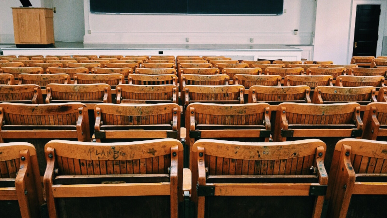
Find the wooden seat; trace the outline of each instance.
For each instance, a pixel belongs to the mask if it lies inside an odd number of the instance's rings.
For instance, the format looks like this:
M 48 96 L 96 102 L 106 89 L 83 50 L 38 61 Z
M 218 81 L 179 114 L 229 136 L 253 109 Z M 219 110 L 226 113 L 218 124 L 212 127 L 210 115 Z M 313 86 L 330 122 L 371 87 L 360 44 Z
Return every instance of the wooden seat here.
M 253 75 L 258 75 L 262 73 L 262 69 L 258 68 L 225 68 L 221 71 L 223 75 L 224 74 L 228 75 L 230 78 L 230 79 L 234 80 L 234 76 L 237 74 L 243 74 L 248 75 L 246 74 Z
M 382 76 L 358 76 L 347 75 L 343 76 L 340 76 L 336 78 L 336 86 L 349 87 L 369 86 L 377 87 L 381 87 L 385 86 L 385 78 Z
M 47 69 L 47 73 L 52 74 L 61 74 L 63 73 L 69 75 L 71 79 L 74 79 L 75 74 L 82 73 L 89 73 L 89 69 L 85 67 L 69 68 L 51 68 L 51 67 Z
M 0 101 L 3 102 L 7 102 L 37 104 L 41 104 L 43 103 L 43 99 L 40 87 L 37 85 L 30 84 L 26 84 L 24 85 L 11 85 L 3 86 L 5 85 L 0 86 Z
M 1 69 L 5 67 L 24 67 L 24 64 L 21 62 L 10 62 L 6 63 L 0 63 L 0 67 Z
M 93 68 L 97 68 L 98 66 L 98 68 L 102 65 L 99 63 L 69 63 L 68 66 L 68 68 L 87 68 L 89 72 L 93 72 L 92 71 Z
M 238 85 L 242 85 L 246 88 L 244 89 L 249 89 L 250 87 L 255 85 L 272 86 L 281 86 L 281 76 L 277 75 L 259 75 L 239 74 L 235 74 L 234 77 L 234 84 Z
M 170 55 L 169 56 L 165 55 L 164 55 L 151 55 L 149 59 L 158 60 L 169 59 L 173 59 L 174 61 L 175 57 Z
M 173 59 L 149 59 L 148 61 L 147 59 L 145 63 L 175 63 L 175 60 Z
M 317 104 L 321 104 L 345 102 L 357 102 L 361 104 L 367 104 L 371 102 L 377 102 L 375 95 L 376 91 L 375 87 L 370 86 L 358 87 L 346 87 L 318 86 L 315 90 L 313 97 L 313 103 Z
M 99 58 L 114 58 L 119 60 L 123 58 L 123 55 L 99 55 Z
M 179 75 L 181 79 L 181 75 L 188 74 L 195 74 L 206 75 L 210 75 L 219 74 L 220 72 L 218 68 L 183 68 L 179 71 Z
M 46 63 L 61 63 L 64 65 L 61 67 L 67 68 L 69 63 L 79 63 L 75 60 L 47 60 Z
M 18 142 L 16 143 L 0 143 L 0 165 L 1 171 L 0 186 L 1 184 L 0 193 L 1 198 L 0 205 L 1 209 L 0 214 L 1 217 L 28 217 L 37 218 L 41 217 L 40 211 L 40 206 L 44 203 L 42 187 L 39 172 L 39 168 L 37 158 L 36 151 L 33 145 L 28 143 Z
M 176 60 L 177 64 L 188 63 L 207 63 L 209 62 L 203 59 L 178 59 Z
M 246 143 L 204 139 L 196 142 L 193 147 L 197 169 L 192 171 L 192 183 L 195 191 L 192 195 L 197 203 L 197 210 L 198 218 L 209 217 L 294 217 L 292 211 L 297 213 L 296 217 L 321 217 L 328 180 L 328 176 L 324 166 L 325 145 L 322 141 L 312 139 L 293 142 Z M 311 167 L 316 171 L 310 171 Z
M 19 62 L 23 63 L 25 67 L 33 67 L 31 66 L 35 63 L 44 63 L 44 60 L 17 60 L 17 62 Z
M 382 87 L 379 91 L 378 93 L 377 100 L 379 102 L 387 102 L 387 89 L 386 87 Z
M 144 61 L 150 58 L 148 57 L 150 56 L 146 56 L 144 55 L 145 56 L 140 56 L 130 55 L 131 56 L 126 56 L 120 60 L 139 60 Z
M 140 66 L 143 68 L 174 68 L 176 67 L 174 63 L 144 63 Z
M 363 137 L 364 139 L 377 140 L 378 137 L 387 137 L 387 119 L 386 121 L 387 113 L 387 102 L 375 102 L 367 105 L 364 114 L 364 132 Z
M 375 58 L 371 66 L 372 67 L 377 67 L 375 68 L 382 67 L 387 67 L 387 58 Z
M 133 69 L 131 68 L 103 68 L 95 67 L 97 68 L 93 68 L 92 73 L 95 74 L 119 74 L 123 75 L 124 79 L 126 79 L 130 73 L 131 74 L 133 71 Z
M 14 58 L 16 58 L 16 55 L 0 55 L 0 59 Z
M 116 87 L 117 96 L 116 97 L 116 104 L 125 103 L 178 103 L 178 91 L 177 86 L 168 84 L 164 85 L 137 85 L 123 84 Z
M 81 60 L 89 60 L 89 58 L 85 57 L 75 57 L 71 59 L 75 59 L 79 64 Z M 65 59 L 67 59 L 66 57 Z
M 43 68 L 44 73 L 47 73 L 47 68 L 52 67 L 63 67 L 63 63 L 30 63 L 29 66 L 32 67 L 39 67 Z
M 269 67 L 265 69 L 264 73 L 267 75 L 279 75 L 283 78 L 288 75 L 300 75 L 304 74 L 304 69 L 300 67 L 296 68 L 281 68 Z
M 204 60 L 203 57 L 199 56 L 193 56 L 189 55 L 187 56 L 176 56 L 176 59 L 177 61 L 182 60 Z
M 67 84 L 70 83 L 70 79 L 69 75 L 65 74 L 24 74 L 24 73 L 19 75 L 18 83 L 19 85 L 26 84 L 34 84 L 38 85 L 42 88 L 45 88 L 48 84 L 53 83 Z
M 235 63 L 237 64 L 231 63 L 219 63 L 214 66 L 219 69 L 222 73 L 223 69 L 230 68 L 247 68 L 250 66 L 246 63 Z
M 59 60 L 59 58 L 58 57 L 50 56 L 52 57 L 48 56 L 50 57 L 31 57 L 31 60 L 43 60 L 45 62 L 48 60 Z
M 310 67 L 312 68 L 308 68 L 306 72 L 307 75 L 331 75 L 335 80 L 338 76 L 342 75 L 346 75 L 346 68 L 342 67 L 332 68 L 314 67 Z
M 47 58 L 51 57 L 55 57 L 59 59 L 60 60 L 64 60 L 69 59 L 67 60 L 74 59 L 69 55 L 47 55 L 45 57 Z
M 327 197 L 329 200 L 329 206 L 328 217 L 336 218 L 337 217 L 387 217 L 387 211 L 383 208 L 386 201 L 387 186 L 386 179 L 386 161 L 387 157 L 385 152 L 387 148 L 387 142 L 359 139 L 343 139 L 337 143 L 334 152 L 332 163 L 329 174 L 329 182 Z
M 26 58 L 30 59 L 34 57 L 44 58 L 44 56 L 42 55 L 19 55 L 18 58 Z
M 221 85 L 217 86 L 205 85 L 186 85 L 184 91 L 184 96 L 182 96 L 185 107 L 192 103 L 198 102 L 205 103 L 213 103 L 234 104 L 244 104 L 244 87 L 241 85 Z
M 287 86 L 291 86 L 306 85 L 310 87 L 310 88 L 314 90 L 317 86 L 333 86 L 332 82 L 334 78 L 330 75 L 287 75 L 289 76 L 285 76 L 284 85 Z
M 386 77 L 387 73 L 387 69 L 385 68 L 352 68 L 351 70 L 350 68 L 349 74 L 355 76 L 381 76 Z
M 363 130 L 363 122 L 360 116 L 360 105 L 356 103 L 342 103 L 325 105 L 290 103 L 282 103 L 277 108 L 275 122 L 275 128 L 273 138 L 277 141 L 291 141 L 308 138 L 318 138 L 324 141 L 327 145 L 327 154 L 325 158 L 325 164 L 329 170 L 330 168 L 334 147 L 339 140 L 345 138 L 361 138 Z
M 246 63 L 249 64 L 249 67 L 254 67 L 251 65 L 256 64 L 271 64 L 271 61 L 267 60 L 263 61 L 253 61 L 243 60 L 242 63 Z
M 41 175 L 43 175 L 46 164 L 44 156 L 44 146 L 50 139 L 63 139 L 85 141 L 90 141 L 89 120 L 87 110 L 85 105 L 78 103 L 56 104 L 51 104 L 47 105 L 43 104 L 35 104 L 31 105 L 12 103 L 0 103 L 1 119 L 0 141 L 3 142 L 21 142 L 20 141 L 32 143 L 35 145 L 37 152 Z
M 215 66 L 222 63 L 225 64 L 237 64 L 240 62 L 237 60 L 229 60 L 219 59 L 221 60 L 217 59 L 219 60 L 208 60 L 210 64 L 211 63 L 214 67 Z
M 44 69 L 40 67 L 2 67 L 3 73 L 8 73 L 13 75 L 15 79 L 16 78 L 19 78 L 19 76 L 21 73 L 34 74 L 40 74 L 44 73 Z
M 160 85 L 169 84 L 177 86 L 178 82 L 178 77 L 174 74 L 164 74 L 156 75 L 138 74 L 130 74 L 128 78 L 128 84 L 143 85 Z
M 175 74 L 176 76 L 176 69 L 172 68 L 136 68 L 135 73 L 138 74 L 158 75 L 161 74 Z
M 104 60 L 98 59 L 94 59 L 90 60 L 78 60 L 80 64 L 81 63 L 89 63 L 93 64 L 97 63 L 100 65 L 98 66 L 102 68 L 106 67 L 106 64 L 110 63 L 110 60 L 106 60 L 102 59 Z
M 138 66 L 139 68 L 139 63 L 121 63 L 115 62 L 113 63 L 108 63 L 104 66 L 107 68 L 131 68 L 133 72 Z
M 111 91 L 111 87 L 107 84 L 62 84 L 52 83 L 46 86 L 47 96 L 45 100 L 46 103 L 56 103 L 71 102 L 94 103 L 112 103 Z
M 203 58 L 204 59 L 208 61 L 215 60 L 231 60 L 231 59 L 230 57 L 220 56 L 202 56 Z
M 171 138 L 180 139 L 180 107 L 176 104 L 169 103 L 165 104 L 99 104 L 95 106 L 95 137 L 98 142 L 116 140 L 135 140 L 144 139 Z
M 179 78 L 180 78 L 181 74 L 180 73 L 183 68 L 212 68 L 212 64 L 208 63 L 178 63 L 177 68 L 177 70 Z
M 308 69 L 312 67 L 320 67 L 323 65 L 317 64 L 290 64 L 286 67 L 291 68 L 295 68 L 302 67 L 304 70 L 304 72 L 307 72 L 307 68 Z
M 249 94 L 248 101 L 249 103 L 266 102 L 270 104 L 278 104 L 282 102 L 288 101 L 292 102 L 311 103 L 310 94 L 310 89 L 307 85 L 293 86 L 266 86 L 254 85 L 249 88 Z
M 251 68 L 261 68 L 263 72 L 266 68 L 271 67 L 277 67 L 275 68 L 281 67 L 285 67 L 285 64 L 254 64 L 256 63 L 250 65 Z
M 287 67 L 291 64 L 302 64 L 302 61 L 285 61 L 279 60 L 275 60 L 274 59 L 273 64 L 285 64 L 285 67 Z
M 342 67 L 346 68 L 347 72 L 347 74 L 350 74 L 350 69 L 354 68 L 358 68 L 358 65 L 354 64 L 343 65 L 331 64 L 323 64 L 319 67 L 329 68 L 333 68 Z
M 120 84 L 125 84 L 125 81 L 123 75 L 121 74 L 115 73 L 117 74 L 76 74 L 74 77 L 74 84 L 88 84 L 103 83 L 107 84 L 111 86 L 111 88 L 115 89 L 116 86 Z
M 189 74 L 183 74 L 180 82 L 182 90 L 187 85 L 228 85 L 229 76 L 224 74 L 207 75 Z
M 177 218 L 179 213 L 178 206 L 183 199 L 182 184 L 182 177 L 183 169 L 182 158 L 183 146 L 177 139 L 160 139 L 136 142 L 108 143 L 98 143 L 76 142 L 55 140 L 48 143 L 45 148 L 48 165 L 44 178 L 45 191 L 47 196 L 47 204 L 50 218 L 66 216 L 71 217 L 97 217 L 105 214 L 110 217 L 166 217 Z M 149 206 L 144 210 L 144 204 Z
M 372 65 L 373 61 L 376 58 L 373 56 L 353 56 L 351 60 L 351 64 L 356 64 L 360 67 L 370 67 Z
M 88 59 L 95 59 L 99 57 L 96 55 L 72 55 L 74 59 L 75 58 L 79 58 L 86 57 Z
M 145 61 L 140 60 L 122 59 L 120 60 L 115 60 L 109 61 L 111 62 L 105 65 L 108 66 L 110 65 L 110 68 L 115 68 L 115 66 L 110 64 L 137 64 L 139 68 L 139 65 L 143 63 Z
M 12 74 L 4 73 L 0 72 L 0 84 L 3 85 L 15 85 L 14 76 Z
M 1 60 L 0 58 L 0 64 L 5 63 L 9 63 L 11 61 L 7 60 Z
M 333 63 L 333 61 L 304 61 L 304 64 L 315 64 L 328 65 L 332 65 Z

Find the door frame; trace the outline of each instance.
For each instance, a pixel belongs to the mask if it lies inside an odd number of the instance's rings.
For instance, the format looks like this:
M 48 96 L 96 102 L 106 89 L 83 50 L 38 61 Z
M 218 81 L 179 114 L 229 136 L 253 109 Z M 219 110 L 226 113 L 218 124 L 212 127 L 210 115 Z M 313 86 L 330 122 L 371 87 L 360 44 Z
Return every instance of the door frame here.
M 387 25 L 386 21 L 387 7 L 387 1 L 385 0 L 352 0 L 351 20 L 350 21 L 350 31 L 349 35 L 348 54 L 347 61 L 349 64 L 353 55 L 354 33 L 355 33 L 356 13 L 357 5 L 362 4 L 371 4 L 380 5 L 381 13 L 380 12 L 379 25 L 378 38 L 376 56 L 381 56 L 382 48 L 383 44 L 383 38 L 385 35 L 385 25 Z

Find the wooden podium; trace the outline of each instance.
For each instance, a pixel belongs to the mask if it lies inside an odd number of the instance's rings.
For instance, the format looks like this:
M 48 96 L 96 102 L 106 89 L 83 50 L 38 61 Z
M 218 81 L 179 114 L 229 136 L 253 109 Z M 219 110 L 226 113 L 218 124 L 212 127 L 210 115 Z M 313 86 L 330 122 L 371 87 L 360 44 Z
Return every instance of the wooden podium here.
M 48 47 L 53 46 L 55 42 L 54 38 L 53 21 L 53 10 L 49 8 L 40 8 L 21 7 L 17 8 L 12 8 L 13 16 L 14 31 L 15 43 L 17 47 Z

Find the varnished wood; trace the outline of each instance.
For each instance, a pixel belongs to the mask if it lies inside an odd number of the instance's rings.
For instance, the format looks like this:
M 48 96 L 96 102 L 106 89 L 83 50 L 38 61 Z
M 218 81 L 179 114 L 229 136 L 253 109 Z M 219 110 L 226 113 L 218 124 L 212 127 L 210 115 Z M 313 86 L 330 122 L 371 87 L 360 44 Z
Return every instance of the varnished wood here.
M 235 74 L 234 77 L 234 84 L 238 85 L 242 85 L 246 88 L 244 89 L 249 89 L 250 87 L 255 85 L 272 86 L 281 86 L 281 76 L 277 75 L 259 75 L 239 74 Z
M 3 73 L 8 73 L 13 75 L 15 77 L 13 78 L 18 78 L 21 73 L 34 74 L 42 74 L 44 71 L 44 69 L 40 67 L 4 67 L 0 69 L 4 70 L 3 71 Z
M 177 103 L 178 99 L 178 87 L 174 85 L 170 84 L 160 85 L 141 85 L 124 84 L 116 86 L 116 103 L 119 104 L 122 102 L 129 103 Z
M 278 68 L 273 67 L 269 67 L 265 69 L 264 73 L 268 75 L 279 75 L 283 78 L 288 75 L 303 75 L 304 73 L 304 69 L 300 67 L 287 68 L 283 67 L 285 68 L 278 67 Z
M 15 103 L 19 102 L 37 104 L 41 104 L 43 103 L 43 99 L 40 87 L 38 85 L 30 84 L 26 84 L 24 85 L 18 85 L 0 86 L 0 101 L 5 102 L 15 102 Z
M 176 69 L 170 68 L 136 68 L 135 73 L 138 74 L 147 74 L 151 75 L 166 74 L 175 74 L 176 76 Z
M 120 84 L 124 84 L 125 82 L 124 77 L 122 74 L 114 73 L 112 74 L 75 74 L 74 79 L 74 84 L 87 84 L 104 83 L 109 85 L 113 88 Z
M 369 86 L 377 87 L 381 87 L 385 86 L 385 78 L 382 76 L 358 76 L 347 75 L 343 76 L 338 76 L 336 79 L 336 86 L 349 87 Z
M 351 64 L 357 64 L 358 66 L 365 67 L 370 67 L 372 64 L 375 58 L 374 56 L 353 56 L 351 60 Z
M 128 77 L 128 84 L 143 85 L 160 85 L 169 84 L 177 86 L 178 82 L 178 79 L 176 75 L 174 74 L 161 74 L 157 75 L 139 74 L 130 74 Z
M 48 68 L 47 69 L 47 73 L 50 74 L 54 74 L 63 73 L 69 75 L 71 79 L 73 79 L 75 74 L 80 73 L 87 73 L 89 72 L 88 68 L 84 67 L 68 68 L 58 68 L 50 67 Z
M 223 68 L 225 69 L 221 70 L 222 74 L 225 74 L 229 76 L 231 78 L 229 79 L 235 80 L 234 76 L 237 74 L 243 74 L 254 75 L 258 75 L 262 73 L 262 69 L 258 68 Z
M 4 73 L 0 72 L 0 84 L 5 85 L 15 85 L 15 83 L 14 76 L 12 74 Z
M 25 74 L 23 73 L 19 75 L 18 82 L 19 85 L 26 84 L 34 84 L 39 85 L 42 89 L 46 86 L 51 83 L 55 83 L 66 84 L 70 83 L 70 79 L 69 75 L 65 74 Z
M 274 104 L 286 101 L 311 103 L 310 94 L 310 89 L 307 85 L 293 86 L 266 86 L 254 85 L 249 88 L 249 94 L 248 101 L 249 103 L 266 102 Z
M 349 74 L 352 74 L 354 76 L 381 76 L 385 77 L 387 72 L 387 69 L 385 68 L 353 68 L 349 70 Z
M 310 67 L 312 68 L 308 68 L 306 72 L 307 75 L 331 75 L 335 80 L 338 76 L 342 75 L 345 75 L 346 73 L 346 68 L 342 67 L 330 68 L 332 67 Z
M 315 90 L 313 97 L 313 103 L 320 104 L 332 103 L 337 102 L 356 102 L 360 103 L 365 104 L 372 102 L 378 102 L 375 95 L 376 91 L 375 87 L 370 86 L 356 87 L 348 87 L 318 86 Z
M 45 100 L 46 103 L 51 103 L 72 102 L 95 103 L 112 103 L 111 91 L 111 87 L 107 84 L 60 84 L 52 83 L 46 86 L 47 96 Z
M 208 103 L 219 103 L 244 104 L 244 87 L 240 85 L 220 85 L 216 86 L 204 85 L 186 85 L 184 92 L 184 96 L 182 96 L 184 99 L 184 105 L 187 106 L 191 103 L 197 102 Z
M 379 136 L 387 136 L 387 102 L 375 102 L 367 105 L 366 108 L 364 115 L 364 132 L 363 137 L 364 139 L 377 140 L 378 135 Z
M 332 82 L 334 78 L 330 75 L 287 75 L 289 76 L 285 76 L 284 85 L 287 86 L 307 85 L 308 86 L 312 89 L 316 88 L 318 86 L 333 86 Z

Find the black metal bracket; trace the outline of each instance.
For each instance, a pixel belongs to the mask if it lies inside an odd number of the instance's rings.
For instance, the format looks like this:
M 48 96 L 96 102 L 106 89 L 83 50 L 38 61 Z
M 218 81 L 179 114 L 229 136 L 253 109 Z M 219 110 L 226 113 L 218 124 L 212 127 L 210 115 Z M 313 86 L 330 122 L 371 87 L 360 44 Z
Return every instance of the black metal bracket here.
M 96 131 L 95 134 L 95 138 L 98 139 L 105 139 L 106 137 L 106 132 Z
M 362 131 L 363 133 L 362 129 L 354 129 L 353 131 L 352 129 L 351 137 L 361 137 L 362 135 Z
M 325 196 L 327 191 L 327 185 L 311 185 L 310 188 L 309 192 L 309 196 Z
M 197 184 L 197 195 L 200 196 L 214 196 L 215 194 L 215 186 L 201 186 Z
M 295 130 L 281 130 L 281 136 L 284 137 L 293 137 L 294 131 Z
M 190 138 L 199 139 L 201 138 L 201 131 L 200 131 L 194 130 L 196 131 L 190 131 L 189 134 Z

